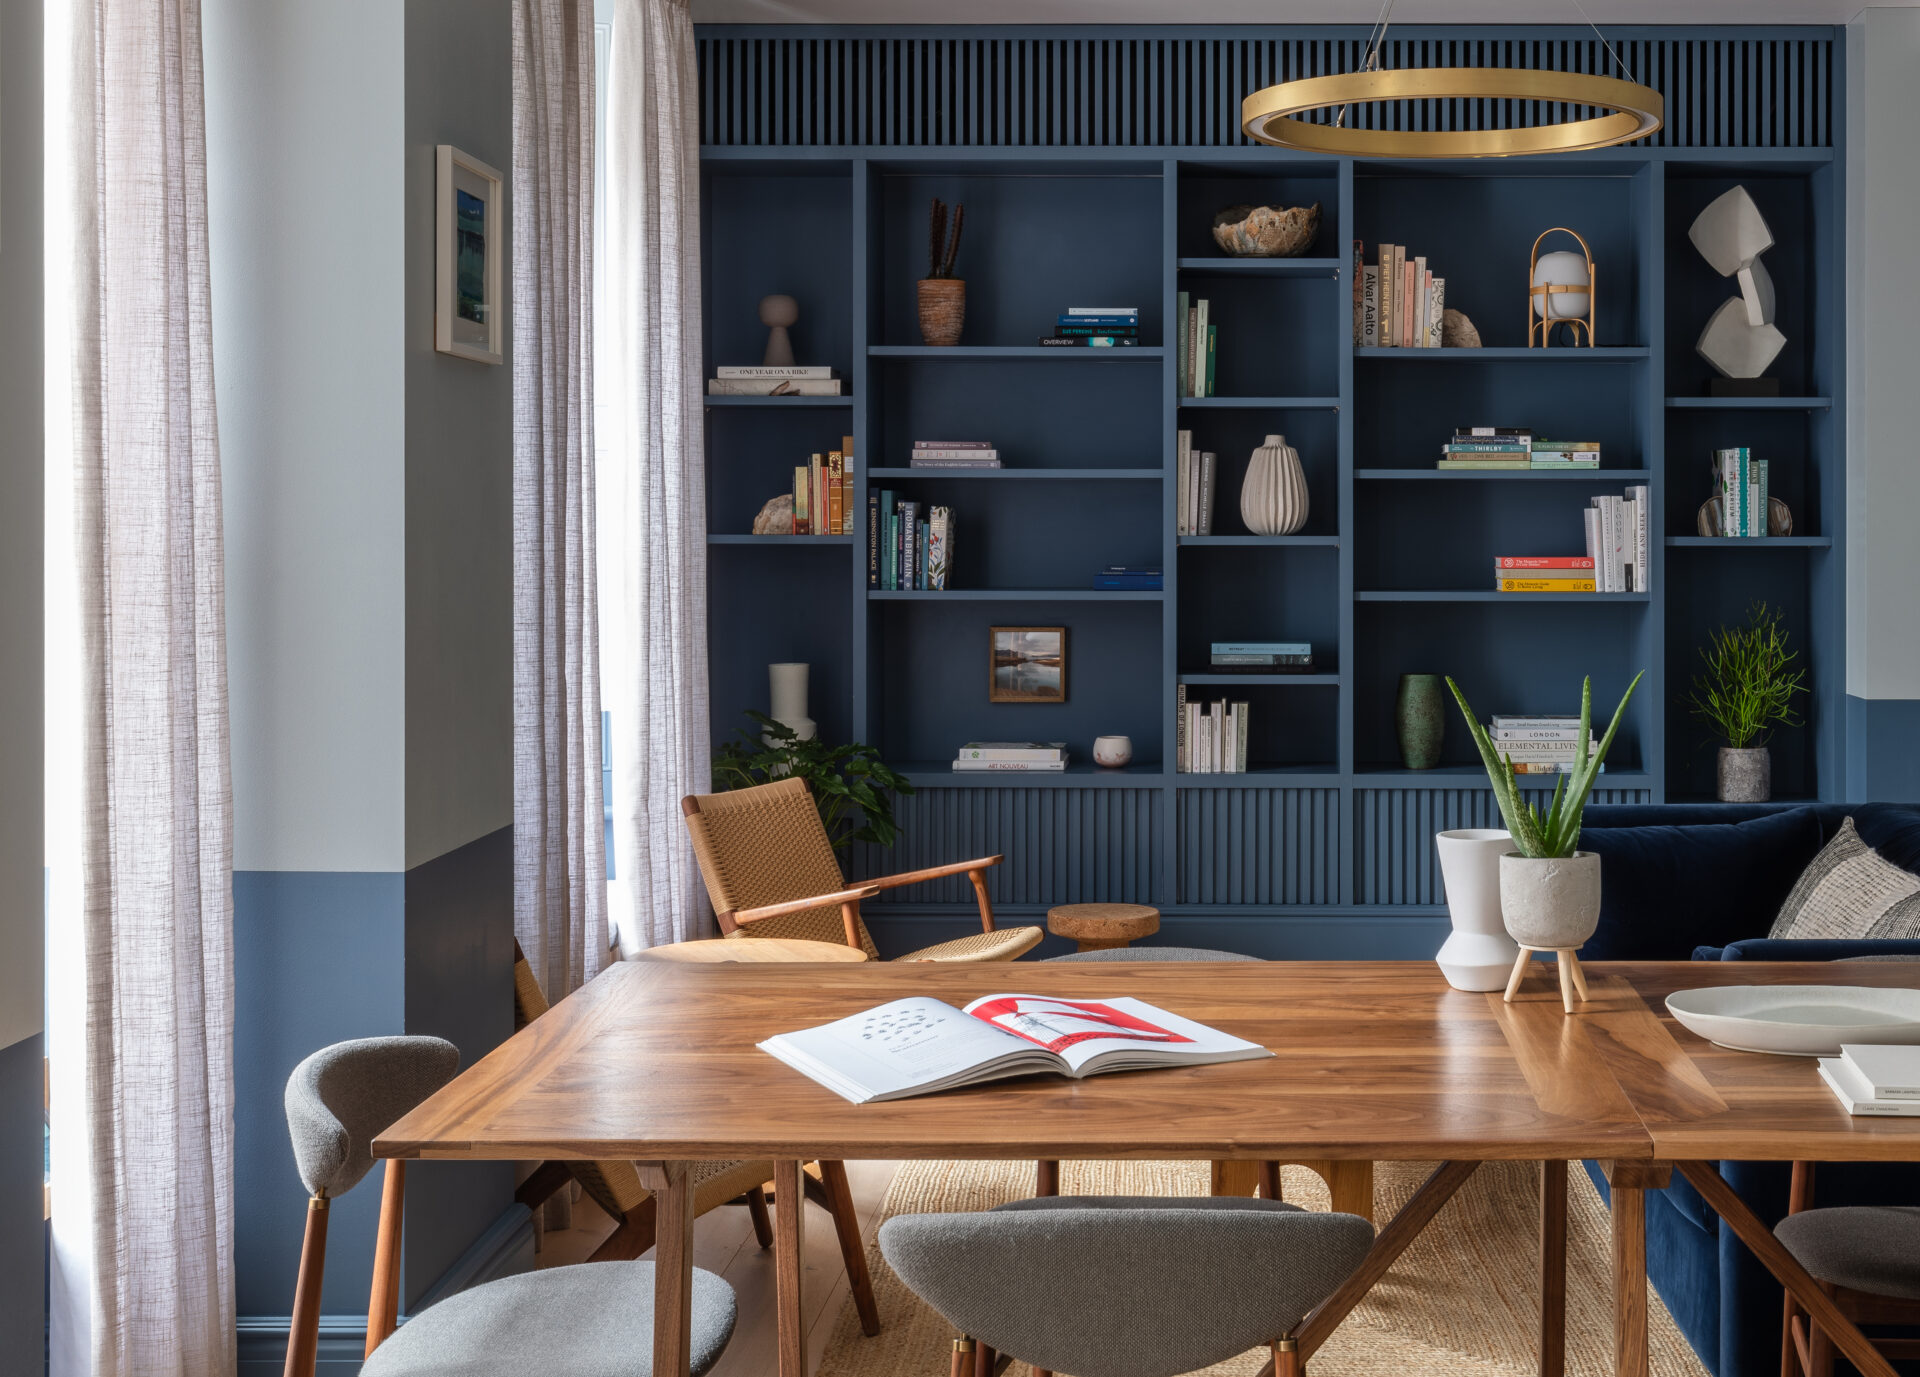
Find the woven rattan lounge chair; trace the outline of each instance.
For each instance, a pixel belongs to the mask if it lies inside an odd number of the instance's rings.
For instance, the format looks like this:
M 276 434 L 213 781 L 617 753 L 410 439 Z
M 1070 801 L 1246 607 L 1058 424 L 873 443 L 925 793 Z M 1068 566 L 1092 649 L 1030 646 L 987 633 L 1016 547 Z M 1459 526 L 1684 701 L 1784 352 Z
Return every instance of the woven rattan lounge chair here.
M 860 914 L 860 904 L 888 889 L 966 873 L 977 896 L 983 932 L 918 950 L 899 958 L 906 961 L 983 962 L 1010 961 L 1035 947 L 1043 936 L 1039 926 L 996 929 L 984 877 L 985 870 L 1001 861 L 997 855 L 847 885 L 806 782 L 791 778 L 736 791 L 685 797 L 682 804 L 695 853 L 722 931 L 729 937 L 777 937 L 842 943 L 863 949 L 871 960 L 880 957 Z

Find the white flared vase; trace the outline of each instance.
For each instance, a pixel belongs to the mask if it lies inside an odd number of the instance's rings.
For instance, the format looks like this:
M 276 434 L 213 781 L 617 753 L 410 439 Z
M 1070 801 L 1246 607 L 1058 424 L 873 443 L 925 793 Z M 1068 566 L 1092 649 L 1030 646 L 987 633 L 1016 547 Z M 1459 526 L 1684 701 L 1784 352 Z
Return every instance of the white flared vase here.
M 1251 533 L 1258 535 L 1284 535 L 1296 533 L 1305 526 L 1309 511 L 1308 491 L 1299 454 L 1279 435 L 1268 435 L 1261 446 L 1252 452 L 1241 494 L 1240 508 L 1243 521 Z
M 1519 949 L 1503 925 L 1500 901 L 1500 856 L 1513 848 L 1509 832 L 1499 829 L 1462 829 L 1439 832 L 1435 839 L 1453 931 L 1434 958 L 1448 981 L 1456 989 L 1481 992 L 1503 989 Z
M 808 663 L 784 662 L 769 664 L 771 706 L 769 716 L 793 730 L 801 740 L 813 740 L 818 726 L 807 714 L 809 667 Z

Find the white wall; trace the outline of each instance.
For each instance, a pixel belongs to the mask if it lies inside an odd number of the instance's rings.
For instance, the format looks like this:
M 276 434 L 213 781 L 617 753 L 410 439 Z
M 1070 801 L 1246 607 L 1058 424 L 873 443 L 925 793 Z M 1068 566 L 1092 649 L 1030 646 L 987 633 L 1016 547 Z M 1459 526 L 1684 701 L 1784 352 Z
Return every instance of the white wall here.
M 1913 271 L 1915 245 L 1920 243 L 1920 10 L 1902 6 L 1865 8 L 1847 29 L 1847 197 L 1847 693 L 1865 699 L 1920 699 L 1920 335 L 1920 275 Z
M 215 357 L 224 481 L 236 870 L 398 871 L 405 864 L 405 333 L 403 11 L 390 0 L 203 0 Z

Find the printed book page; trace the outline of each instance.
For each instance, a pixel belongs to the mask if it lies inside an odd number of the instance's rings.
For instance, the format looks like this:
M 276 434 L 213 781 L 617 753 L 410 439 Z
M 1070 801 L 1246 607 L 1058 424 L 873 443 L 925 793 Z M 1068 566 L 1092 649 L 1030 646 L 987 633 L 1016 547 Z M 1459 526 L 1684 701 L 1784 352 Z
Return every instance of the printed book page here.
M 761 1048 L 856 1103 L 921 1093 L 984 1078 L 1060 1069 L 1060 1060 L 1050 1053 L 937 999 L 917 997 L 892 1002 L 819 1027 L 781 1035 L 759 1044 Z
M 966 1005 L 966 1012 L 1060 1056 L 1074 1075 L 1150 1066 L 1208 1063 L 1271 1055 L 1262 1047 L 1130 997 L 1087 1000 L 999 993 Z

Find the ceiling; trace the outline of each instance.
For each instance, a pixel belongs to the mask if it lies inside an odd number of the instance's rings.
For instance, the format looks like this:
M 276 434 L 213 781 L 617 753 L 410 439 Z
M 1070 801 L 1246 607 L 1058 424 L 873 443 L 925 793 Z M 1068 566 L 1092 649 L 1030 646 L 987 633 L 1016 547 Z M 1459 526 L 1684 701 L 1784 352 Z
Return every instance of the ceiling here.
M 775 24 L 792 23 L 986 25 L 1059 24 L 1372 24 L 1379 15 L 1381 0 L 692 0 L 694 17 L 700 22 Z M 1857 15 L 1867 0 L 1581 0 L 1587 17 L 1602 25 L 1844 23 Z M 1580 23 L 1583 17 L 1573 0 L 1396 0 L 1395 24 Z

